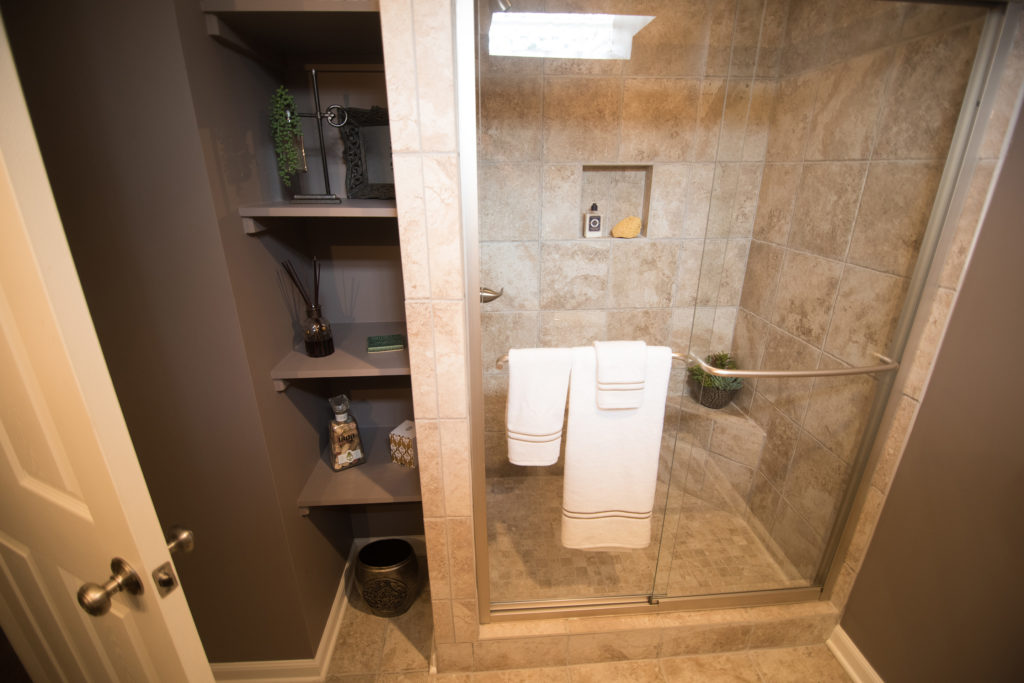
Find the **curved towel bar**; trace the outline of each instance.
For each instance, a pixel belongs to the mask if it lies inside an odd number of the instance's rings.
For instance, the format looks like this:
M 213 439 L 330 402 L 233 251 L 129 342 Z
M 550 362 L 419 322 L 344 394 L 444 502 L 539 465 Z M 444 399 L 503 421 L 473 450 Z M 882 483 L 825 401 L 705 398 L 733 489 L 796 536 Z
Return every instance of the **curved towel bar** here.
M 899 368 L 899 363 L 880 354 L 874 354 L 883 362 L 877 365 L 845 368 L 805 370 L 751 370 L 725 369 L 713 367 L 691 353 L 672 353 L 673 360 L 683 360 L 689 365 L 697 365 L 709 374 L 723 377 L 768 378 L 821 377 L 879 373 L 893 371 Z M 508 362 L 508 356 L 504 355 L 495 362 L 496 369 L 502 369 L 504 364 Z

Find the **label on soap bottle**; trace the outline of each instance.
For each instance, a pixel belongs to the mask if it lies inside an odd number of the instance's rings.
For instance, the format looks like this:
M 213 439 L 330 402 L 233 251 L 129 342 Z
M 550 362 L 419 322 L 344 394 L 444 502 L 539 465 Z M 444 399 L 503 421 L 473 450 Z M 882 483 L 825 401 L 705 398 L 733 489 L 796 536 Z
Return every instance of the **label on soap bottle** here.
M 584 237 L 589 238 L 602 236 L 602 214 L 598 211 L 598 207 L 595 202 L 591 207 L 590 211 L 584 213 Z

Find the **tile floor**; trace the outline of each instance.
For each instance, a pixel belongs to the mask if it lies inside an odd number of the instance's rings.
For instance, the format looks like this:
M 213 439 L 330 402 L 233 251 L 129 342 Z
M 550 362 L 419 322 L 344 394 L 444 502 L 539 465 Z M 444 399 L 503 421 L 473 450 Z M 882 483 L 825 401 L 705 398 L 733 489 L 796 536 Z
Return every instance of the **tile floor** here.
M 356 590 L 351 595 L 326 680 L 330 683 L 612 683 L 684 682 L 701 683 L 850 683 L 850 679 L 825 645 L 763 650 L 753 650 L 724 654 L 636 660 L 605 663 L 466 673 L 429 674 L 432 631 L 429 591 L 427 587 L 406 614 L 390 619 L 373 616 Z
M 654 540 L 646 549 L 622 552 L 586 552 L 564 548 L 560 540 L 562 476 L 535 476 L 531 477 L 493 477 L 487 479 L 488 531 L 492 597 L 496 602 L 618 595 L 645 595 L 651 592 L 675 596 L 713 594 L 806 585 L 806 581 L 783 571 L 742 516 L 725 505 L 711 503 L 680 491 L 670 492 L 667 509 L 664 502 L 657 504 L 652 522 Z
M 641 660 L 596 664 L 468 673 L 428 674 L 432 634 L 429 587 L 405 615 L 391 619 L 373 616 L 357 593 L 350 597 L 326 680 L 333 683 L 422 683 L 426 682 L 483 683 L 618 681 L 645 681 L 744 682 L 758 683 L 793 682 L 837 683 L 850 681 L 824 645 L 772 650 L 755 650 L 729 654 Z M 9 683 L 31 683 L 29 678 L 0 632 L 0 680 Z

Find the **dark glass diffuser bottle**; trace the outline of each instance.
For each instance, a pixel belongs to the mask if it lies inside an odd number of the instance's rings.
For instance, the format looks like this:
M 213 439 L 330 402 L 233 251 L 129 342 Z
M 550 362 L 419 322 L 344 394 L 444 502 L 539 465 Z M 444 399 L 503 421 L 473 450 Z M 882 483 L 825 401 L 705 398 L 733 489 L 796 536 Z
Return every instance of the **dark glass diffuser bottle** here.
M 329 321 L 322 317 L 322 311 L 319 304 L 312 304 L 307 310 L 307 318 L 303 324 L 303 333 L 306 353 L 311 357 L 322 357 L 330 355 L 334 352 L 334 345 L 332 331 Z

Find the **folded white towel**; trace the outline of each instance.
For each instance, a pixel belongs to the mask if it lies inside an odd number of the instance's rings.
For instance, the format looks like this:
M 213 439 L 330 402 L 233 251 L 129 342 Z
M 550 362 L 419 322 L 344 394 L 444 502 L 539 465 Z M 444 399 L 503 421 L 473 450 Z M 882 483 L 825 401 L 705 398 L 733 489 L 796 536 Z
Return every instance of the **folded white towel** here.
M 596 406 L 595 352 L 592 347 L 573 348 L 563 492 L 562 541 L 565 547 L 590 550 L 625 548 L 645 548 L 650 542 L 652 516 L 667 391 L 672 358 L 668 347 L 647 347 L 646 380 L 642 403 L 637 410 L 601 410 Z
M 596 360 L 596 401 L 599 408 L 605 410 L 635 409 L 640 407 L 643 400 L 646 376 L 647 346 L 644 341 L 596 341 L 594 345 Z
M 559 458 L 572 354 L 570 349 L 546 348 L 542 349 L 510 349 L 509 354 L 509 382 L 506 418 L 509 460 L 512 464 L 526 466 L 544 466 L 554 464 Z

